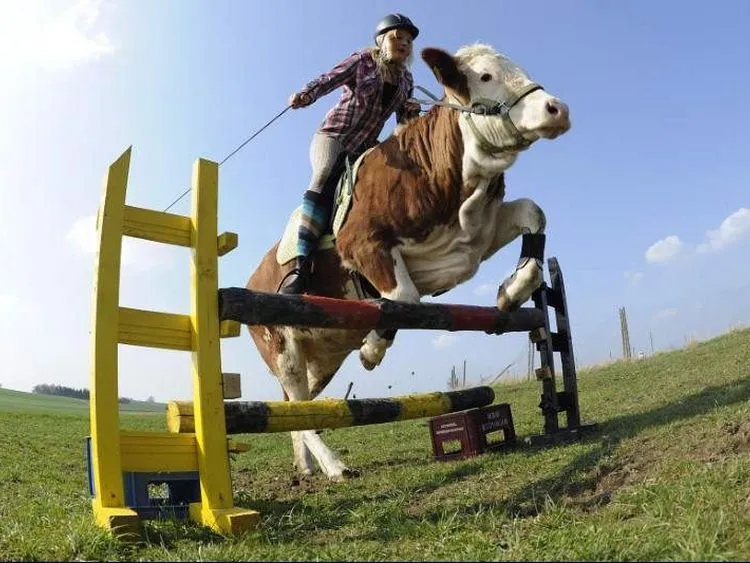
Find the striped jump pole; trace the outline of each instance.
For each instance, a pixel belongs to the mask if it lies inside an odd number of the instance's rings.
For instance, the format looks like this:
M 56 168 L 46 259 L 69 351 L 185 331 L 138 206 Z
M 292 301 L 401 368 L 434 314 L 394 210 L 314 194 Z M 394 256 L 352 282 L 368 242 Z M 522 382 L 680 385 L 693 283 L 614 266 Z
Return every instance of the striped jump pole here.
M 495 392 L 488 385 L 464 390 L 404 395 L 399 397 L 370 399 L 320 399 L 308 401 L 292 401 L 254 402 L 224 401 L 227 434 L 266 433 L 337 428 L 375 424 L 430 417 L 491 405 L 495 398 Z M 189 401 L 170 401 L 167 407 L 167 423 L 169 431 L 175 433 L 194 433 L 193 403 Z
M 498 334 L 514 332 L 526 332 L 545 326 L 544 310 L 528 307 L 511 312 L 503 312 L 494 307 L 447 304 L 421 303 L 414 304 L 383 299 L 359 300 L 346 300 L 310 295 L 287 295 L 250 290 L 245 288 L 231 287 L 219 289 L 219 316 L 221 321 L 231 320 L 250 325 L 279 325 L 345 329 L 418 329 L 460 331 L 483 331 L 490 334 Z

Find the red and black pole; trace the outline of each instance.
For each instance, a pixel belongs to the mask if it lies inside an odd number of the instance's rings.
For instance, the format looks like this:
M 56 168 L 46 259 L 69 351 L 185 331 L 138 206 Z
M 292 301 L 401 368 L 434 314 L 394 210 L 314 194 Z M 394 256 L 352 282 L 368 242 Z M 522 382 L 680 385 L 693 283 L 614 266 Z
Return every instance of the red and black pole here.
M 232 320 L 249 325 L 279 325 L 322 328 L 384 330 L 419 329 L 457 331 L 482 331 L 493 334 L 530 331 L 545 325 L 543 310 L 536 308 L 521 308 L 512 312 L 502 312 L 495 307 L 426 303 L 416 304 L 379 299 L 354 301 L 310 295 L 288 295 L 255 291 L 244 288 L 232 287 L 219 289 L 219 320 Z

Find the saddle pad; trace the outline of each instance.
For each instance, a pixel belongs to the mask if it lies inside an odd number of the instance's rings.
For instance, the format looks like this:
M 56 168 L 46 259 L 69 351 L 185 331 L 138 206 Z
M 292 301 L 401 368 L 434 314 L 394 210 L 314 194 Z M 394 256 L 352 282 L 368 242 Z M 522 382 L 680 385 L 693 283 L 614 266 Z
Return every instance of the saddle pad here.
M 337 187 L 335 191 L 331 225 L 329 230 L 320 237 L 317 249 L 322 250 L 333 248 L 335 244 L 335 237 L 343 224 L 351 205 L 354 184 L 355 184 L 359 167 L 362 159 L 375 147 L 371 147 L 358 157 L 351 168 L 347 167 L 337 182 Z M 277 261 L 281 266 L 297 257 L 297 238 L 302 212 L 301 204 L 292 213 L 286 225 L 276 253 Z

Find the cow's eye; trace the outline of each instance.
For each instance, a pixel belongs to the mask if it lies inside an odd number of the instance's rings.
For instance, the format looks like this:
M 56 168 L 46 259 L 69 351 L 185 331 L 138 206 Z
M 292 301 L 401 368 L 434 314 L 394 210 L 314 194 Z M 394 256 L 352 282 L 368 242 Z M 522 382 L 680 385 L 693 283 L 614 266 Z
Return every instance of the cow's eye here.
M 480 76 L 480 80 L 484 82 L 488 82 L 488 81 L 492 80 L 492 75 L 488 73 L 485 73 Z

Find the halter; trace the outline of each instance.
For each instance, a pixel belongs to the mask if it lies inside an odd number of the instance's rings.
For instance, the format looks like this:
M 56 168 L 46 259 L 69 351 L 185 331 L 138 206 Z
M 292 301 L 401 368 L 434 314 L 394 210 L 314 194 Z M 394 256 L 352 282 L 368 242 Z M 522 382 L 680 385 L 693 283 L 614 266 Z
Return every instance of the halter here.
M 449 108 L 462 112 L 467 122 L 477 139 L 480 149 L 487 153 L 492 154 L 513 150 L 522 150 L 530 146 L 532 142 L 523 137 L 516 127 L 509 115 L 511 109 L 526 96 L 537 90 L 543 90 L 542 86 L 536 83 L 531 83 L 514 93 L 505 101 L 481 98 L 475 101 L 469 106 L 458 103 L 452 103 L 443 101 L 423 87 L 415 84 L 415 88 L 429 96 L 431 100 L 414 99 L 421 104 L 431 104 Z M 505 127 L 514 138 L 514 143 L 510 144 L 496 145 L 492 143 L 481 133 L 472 119 L 472 114 L 487 116 L 500 116 Z

